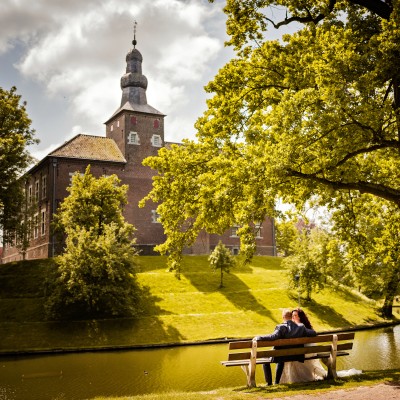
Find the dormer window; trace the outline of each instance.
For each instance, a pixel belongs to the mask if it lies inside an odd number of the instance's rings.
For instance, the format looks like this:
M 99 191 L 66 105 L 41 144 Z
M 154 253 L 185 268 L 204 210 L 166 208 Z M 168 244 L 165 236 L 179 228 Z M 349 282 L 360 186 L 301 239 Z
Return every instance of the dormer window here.
M 153 135 L 151 139 L 151 142 L 154 147 L 160 147 L 162 146 L 162 142 L 161 137 L 160 135 Z
M 140 143 L 140 139 L 138 133 L 136 132 L 131 131 L 128 136 L 128 144 L 132 144 L 139 145 Z

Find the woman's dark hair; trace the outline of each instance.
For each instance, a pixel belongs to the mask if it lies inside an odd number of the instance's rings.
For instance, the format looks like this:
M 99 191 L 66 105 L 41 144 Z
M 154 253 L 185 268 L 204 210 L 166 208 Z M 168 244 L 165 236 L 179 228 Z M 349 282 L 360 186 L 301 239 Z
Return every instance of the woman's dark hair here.
M 313 329 L 311 324 L 307 316 L 304 311 L 300 308 L 297 308 L 292 311 L 292 314 L 294 310 L 295 311 L 297 312 L 301 323 L 304 324 L 305 327 L 309 329 Z

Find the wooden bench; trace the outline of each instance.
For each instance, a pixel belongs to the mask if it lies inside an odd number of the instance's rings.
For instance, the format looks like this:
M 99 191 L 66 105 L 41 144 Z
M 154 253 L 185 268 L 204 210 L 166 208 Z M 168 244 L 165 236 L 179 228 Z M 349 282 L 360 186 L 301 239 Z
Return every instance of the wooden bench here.
M 255 377 L 256 365 L 259 364 L 271 363 L 271 357 L 280 356 L 305 355 L 305 360 L 314 359 L 321 359 L 323 363 L 327 366 L 327 379 L 336 379 L 336 357 L 348 355 L 353 346 L 354 332 L 349 333 L 327 334 L 319 335 L 312 337 L 307 337 L 288 339 L 281 339 L 273 341 L 256 341 L 250 340 L 229 342 L 229 348 L 228 361 L 220 361 L 225 367 L 240 366 L 246 374 L 248 387 L 256 387 Z M 274 349 L 275 346 L 294 346 L 296 345 L 300 347 L 280 349 Z

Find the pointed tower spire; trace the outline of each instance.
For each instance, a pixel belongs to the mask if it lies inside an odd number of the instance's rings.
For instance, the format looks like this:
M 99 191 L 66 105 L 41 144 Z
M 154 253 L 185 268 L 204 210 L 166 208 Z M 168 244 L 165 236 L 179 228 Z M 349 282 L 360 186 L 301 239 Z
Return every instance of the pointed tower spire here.
M 142 62 L 143 58 L 140 52 L 135 47 L 137 43 L 136 38 L 136 28 L 137 22 L 134 20 L 134 38 L 132 42 L 134 48 L 129 51 L 126 57 L 127 66 L 126 69 L 126 73 L 122 76 L 121 81 L 122 96 L 121 103 L 121 108 L 127 102 L 142 105 L 146 105 L 147 103 L 146 93 L 147 85 L 147 78 L 142 73 Z
M 134 38 L 132 42 L 132 43 L 134 47 L 135 50 L 136 43 L 137 45 L 136 36 L 136 30 L 137 22 L 135 19 L 134 24 Z

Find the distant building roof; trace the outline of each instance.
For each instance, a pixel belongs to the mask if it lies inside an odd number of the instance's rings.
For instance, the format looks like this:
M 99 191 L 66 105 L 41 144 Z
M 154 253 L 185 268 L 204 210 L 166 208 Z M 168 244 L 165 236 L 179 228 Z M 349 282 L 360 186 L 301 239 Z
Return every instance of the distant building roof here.
M 48 156 L 81 159 L 116 162 L 127 162 L 114 140 L 110 138 L 81 134 L 79 134 L 50 153 Z
M 164 146 L 168 149 L 171 149 L 171 146 L 174 145 L 182 146 L 182 143 L 180 142 L 164 142 Z

